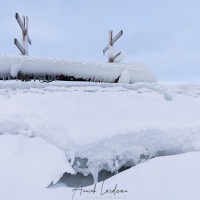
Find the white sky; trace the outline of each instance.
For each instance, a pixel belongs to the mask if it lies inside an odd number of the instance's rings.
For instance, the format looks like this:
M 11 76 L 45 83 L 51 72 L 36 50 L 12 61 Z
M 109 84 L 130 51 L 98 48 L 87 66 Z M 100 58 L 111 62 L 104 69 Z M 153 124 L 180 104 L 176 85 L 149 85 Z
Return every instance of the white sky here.
M 20 53 L 13 43 L 14 38 L 21 39 L 21 35 L 20 29 L 14 17 L 16 11 L 21 15 L 29 16 L 30 25 L 29 30 L 29 34 L 33 44 L 29 48 L 29 56 L 50 57 L 78 60 L 107 62 L 106 57 L 103 57 L 102 50 L 107 44 L 108 38 L 108 30 L 112 29 L 116 35 L 122 28 L 124 34 L 115 45 L 117 51 L 123 50 L 126 54 L 124 62 L 139 62 L 144 64 L 150 68 L 155 74 L 160 82 L 181 82 L 200 83 L 200 58 L 199 54 L 200 50 L 200 0 L 167 0 L 165 1 L 157 0 L 70 0 L 7 0 L 0 0 L 0 24 L 0 54 L 6 54 L 17 55 Z

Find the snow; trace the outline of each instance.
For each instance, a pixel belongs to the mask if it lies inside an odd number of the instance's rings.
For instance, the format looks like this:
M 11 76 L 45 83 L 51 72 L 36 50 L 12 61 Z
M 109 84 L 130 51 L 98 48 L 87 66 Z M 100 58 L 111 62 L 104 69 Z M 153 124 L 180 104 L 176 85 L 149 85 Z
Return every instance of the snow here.
M 166 155 L 171 155 L 200 150 L 200 126 L 199 122 L 200 116 L 200 85 L 190 85 L 170 86 L 158 84 L 138 83 L 133 85 L 127 84 L 87 83 L 67 83 L 55 82 L 48 84 L 36 82 L 32 82 L 26 83 L 18 81 L 8 81 L 0 83 L 0 103 L 1 107 L 0 118 L 0 134 L 18 134 L 30 137 L 39 137 L 52 144 L 64 151 L 67 159 L 74 168 L 76 172 L 80 172 L 85 175 L 92 174 L 96 183 L 98 180 L 98 171 L 105 170 L 112 172 L 116 172 L 123 166 L 133 166 L 151 158 Z M 76 165 L 76 158 L 79 158 L 79 165 Z M 86 159 L 84 166 L 81 160 Z
M 125 52 L 123 51 L 120 52 L 122 53 L 118 56 L 117 57 L 114 62 L 116 63 L 121 62 L 122 62 L 125 56 Z
M 130 72 L 128 70 L 124 70 L 121 75 L 118 81 L 118 83 L 130 83 Z
M 83 193 L 80 197 L 80 191 L 75 194 L 74 199 L 97 198 L 104 198 L 147 199 L 190 199 L 198 199 L 199 195 L 197 187 L 200 183 L 199 163 L 200 157 L 200 134 L 200 86 L 193 84 L 171 85 L 164 85 L 156 83 L 115 84 L 105 83 L 56 82 L 50 83 L 11 81 L 0 81 L 0 104 L 1 108 L 0 117 L 0 195 L 4 200 L 21 199 L 71 199 L 73 195 L 72 188 L 67 187 L 60 179 L 64 173 L 72 174 L 81 173 L 87 176 L 92 174 L 96 187 L 97 193 Z M 102 182 L 99 182 L 99 173 L 103 170 L 117 174 L 104 182 L 104 189 L 114 189 L 117 183 L 117 188 L 127 190 L 129 193 L 100 195 Z M 125 83 L 128 79 L 128 71 L 124 71 L 122 78 Z M 121 173 L 116 173 L 123 167 L 133 167 Z M 95 187 L 91 184 L 83 189 L 90 190 Z
M 117 183 L 118 185 L 118 189 L 128 190 L 128 193 L 124 194 L 115 195 L 115 196 L 119 198 L 126 197 L 125 199 L 150 200 L 178 200 L 176 199 L 186 200 L 190 199 L 194 200 L 198 200 L 199 198 L 200 172 L 199 173 L 200 165 L 200 152 L 193 152 L 174 156 L 167 156 L 153 159 L 149 161 L 136 166 L 113 177 L 105 181 L 105 189 L 113 189 Z M 78 192 L 76 198 L 79 198 Z M 113 197 L 114 195 L 107 195 Z
M 17 199 L 26 198 L 26 194 L 29 195 L 35 190 L 39 188 L 45 188 L 52 183 L 56 183 L 60 178 L 66 172 L 74 174 L 75 172 L 68 162 L 64 153 L 55 146 L 51 145 L 44 141 L 39 138 L 26 138 L 20 135 L 16 136 L 10 135 L 1 135 L 0 138 L 0 188 L 0 195 L 2 199 Z
M 62 176 L 64 172 L 69 172 L 67 173 L 75 174 L 75 172 L 68 162 L 64 153 L 64 152 L 60 151 L 56 146 L 51 145 L 44 141 L 39 138 L 29 139 L 23 136 L 1 135 L 0 146 L 0 153 L 1 151 L 0 158 L 1 156 L 0 162 L 3 162 L 10 166 L 9 169 L 11 173 L 19 174 L 23 175 L 24 171 L 23 166 L 24 164 L 28 172 L 32 176 L 40 177 L 38 184 L 43 187 L 50 186 L 51 182 L 56 183 Z M 1 174 L 1 181 L 7 178 L 8 174 Z M 28 173 L 25 178 L 29 177 Z M 17 167 L 16 162 L 18 162 Z
M 13 63 L 10 68 L 10 75 L 13 77 L 17 77 L 17 76 L 19 72 L 20 70 L 21 72 L 21 63 Z
M 114 136 L 109 139 L 105 139 L 101 141 L 94 143 L 85 145 L 76 152 L 75 156 L 79 158 L 87 158 L 88 160 L 86 166 L 83 168 L 79 166 L 76 166 L 75 170 L 81 172 L 86 175 L 91 173 L 94 174 L 95 169 L 97 174 L 99 171 L 104 170 L 114 173 L 124 166 L 134 166 L 151 158 L 166 155 L 172 155 L 187 152 L 193 151 L 200 150 L 200 129 L 195 130 L 195 129 L 170 129 L 165 131 L 161 130 L 149 130 L 138 132 L 131 132 L 126 134 Z M 94 176 L 96 180 L 99 177 Z
M 111 57 L 112 59 L 116 54 L 114 46 L 109 46 L 108 51 L 107 49 L 107 53 L 108 61 Z
M 27 199 L 34 200 L 41 200 L 46 199 L 51 200 L 60 199 L 58 200 L 73 199 L 119 199 L 156 200 L 175 200 L 179 199 L 186 200 L 190 199 L 195 200 L 199 200 L 200 170 L 200 152 L 193 152 L 171 156 L 166 156 L 152 159 L 147 162 L 140 163 L 136 166 L 116 175 L 105 181 L 96 184 L 95 193 L 89 192 L 93 190 L 95 186 L 93 185 L 79 189 L 86 191 L 81 193 L 76 188 L 69 188 L 60 183 L 54 186 L 47 187 L 53 179 L 56 182 L 59 176 L 66 171 L 70 173 L 74 173 L 74 171 L 66 160 L 63 152 L 54 146 L 38 138 L 29 138 L 19 135 L 1 135 L 0 138 L 0 193 L 1 199 L 8 200 L 18 199 L 23 200 Z M 115 189 L 120 191 L 120 193 L 111 192 Z
M 15 77 L 20 72 L 23 74 L 32 76 L 37 77 L 45 77 L 46 75 L 53 76 L 58 76 L 63 75 L 68 76 L 72 76 L 76 78 L 82 78 L 86 80 L 90 80 L 98 82 L 115 82 L 121 75 L 124 70 L 128 70 L 130 73 L 130 83 L 141 82 L 156 82 L 156 78 L 149 69 L 142 65 L 137 63 L 130 64 L 126 63 L 101 63 L 83 62 L 64 60 L 60 59 L 46 58 L 37 58 L 25 56 L 16 56 L 0 55 L 0 78 L 7 77 L 11 77 L 9 76 Z

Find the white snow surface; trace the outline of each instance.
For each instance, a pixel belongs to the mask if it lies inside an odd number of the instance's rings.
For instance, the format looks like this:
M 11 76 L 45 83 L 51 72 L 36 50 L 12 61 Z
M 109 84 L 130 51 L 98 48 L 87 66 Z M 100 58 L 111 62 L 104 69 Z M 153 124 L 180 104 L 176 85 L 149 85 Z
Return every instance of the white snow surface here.
M 107 55 L 108 61 L 111 57 L 112 58 L 119 52 L 116 52 L 114 46 L 109 46 L 109 48 L 106 53 Z M 121 51 L 120 55 L 116 57 L 116 60 L 115 58 L 114 63 L 121 63 L 123 60 L 125 56 L 125 52 L 123 51 Z
M 62 59 L 44 58 L 38 58 L 26 56 L 16 56 L 0 55 L 0 78 L 9 77 L 16 77 L 19 72 L 29 75 L 38 76 L 47 76 L 45 75 L 56 76 L 63 75 L 68 76 L 72 76 L 76 78 L 84 78 L 82 79 L 104 82 L 115 82 L 121 75 L 124 70 L 128 70 L 130 74 L 130 83 L 141 82 L 149 82 L 151 83 L 156 82 L 156 79 L 152 72 L 143 65 L 136 63 L 131 64 L 129 63 L 103 63 L 87 62 L 71 61 Z
M 114 46 L 109 46 L 108 50 L 107 51 L 107 55 L 108 61 L 111 57 L 112 59 L 116 54 L 116 52 Z
M 73 174 L 79 172 L 85 175 L 92 174 L 96 183 L 98 179 L 98 171 L 105 170 L 116 173 L 123 166 L 135 166 L 130 169 L 116 175 L 104 182 L 104 189 L 113 190 L 117 183 L 117 188 L 127 190 L 127 193 L 101 195 L 102 181 L 96 184 L 96 194 L 84 193 L 80 195 L 80 191 L 75 194 L 74 199 L 116 198 L 127 199 L 156 200 L 199 199 L 200 171 L 200 153 L 195 151 L 200 151 L 200 86 L 192 84 L 172 85 L 164 85 L 156 83 L 117 84 L 101 83 L 55 82 L 49 83 L 10 81 L 0 81 L 0 104 L 1 108 L 0 119 L 0 196 L 3 200 L 24 199 L 72 199 L 73 194 L 72 188 L 68 188 L 60 182 L 50 188 L 45 188 L 51 183 L 55 184 L 65 172 Z M 84 165 L 80 161 L 78 166 L 75 161 L 77 157 L 88 161 Z M 167 157 L 167 156 L 186 152 L 190 153 Z M 84 188 L 91 191 L 95 185 Z M 152 160 L 148 160 L 154 157 L 160 157 Z
M 130 72 L 128 70 L 124 70 L 121 75 L 118 81 L 118 83 L 130 83 Z
M 94 190 L 95 184 L 81 189 L 89 192 L 78 191 L 74 190 L 77 188 L 67 188 L 64 184 L 60 184 L 55 187 L 47 188 L 50 178 L 54 176 L 58 176 L 58 172 L 62 173 L 65 171 L 74 172 L 67 163 L 62 151 L 38 138 L 28 138 L 18 135 L 0 135 L 0 196 L 2 200 L 24 200 L 28 199 L 33 200 L 58 200 L 73 199 L 77 200 L 88 199 L 122 199 L 133 200 L 131 199 L 144 200 L 148 199 L 151 200 L 178 200 L 176 199 L 186 200 L 190 199 L 195 200 L 199 200 L 200 170 L 200 152 L 194 152 L 171 156 L 166 156 L 153 159 L 138 165 L 114 176 L 104 182 L 100 182 L 96 184 L 95 193 L 91 192 Z M 122 192 L 114 194 L 113 189 L 116 193 L 117 189 Z M 106 193 L 106 190 L 111 191 Z
M 48 84 L 36 82 L 31 82 L 27 83 L 18 81 L 2 81 L 0 84 L 0 103 L 1 107 L 0 118 L 0 134 L 18 134 L 30 137 L 39 137 L 56 146 L 63 150 L 68 160 L 74 168 L 76 172 L 80 172 L 85 175 L 92 174 L 95 180 L 98 180 L 98 172 L 104 169 L 111 172 L 115 172 L 123 166 L 133 166 L 153 157 L 168 155 L 200 150 L 200 85 L 190 85 L 168 86 L 155 83 L 153 84 L 148 83 L 126 84 L 90 83 L 55 82 Z M 73 165 L 75 158 L 87 159 L 85 166 L 79 166 Z
M 29 195 L 39 188 L 45 188 L 51 184 L 52 182 L 55 183 L 62 177 L 63 173 L 67 172 L 75 175 L 75 172 L 68 162 L 65 155 L 63 151 L 39 138 L 27 138 L 21 135 L 16 136 L 10 135 L 0 135 L 0 193 L 1 199 L 5 200 L 10 199 L 21 199 L 23 194 L 26 196 L 26 192 Z M 8 199 L 8 196 L 13 197 Z
M 109 179 L 104 183 L 104 193 L 106 189 L 114 189 L 117 183 L 117 189 L 121 190 L 121 189 L 129 191 L 126 193 L 116 194 L 114 198 L 112 197 L 115 195 L 105 195 L 105 196 L 113 198 L 134 200 L 132 199 L 143 200 L 187 200 L 191 199 L 194 200 L 198 200 L 199 198 L 200 172 L 199 173 L 200 165 L 200 152 L 193 152 L 184 154 L 172 156 L 168 156 L 156 158 L 144 163 L 140 164 Z M 102 187 L 102 183 L 98 183 L 98 191 Z M 77 200 L 80 197 L 78 193 L 76 193 Z

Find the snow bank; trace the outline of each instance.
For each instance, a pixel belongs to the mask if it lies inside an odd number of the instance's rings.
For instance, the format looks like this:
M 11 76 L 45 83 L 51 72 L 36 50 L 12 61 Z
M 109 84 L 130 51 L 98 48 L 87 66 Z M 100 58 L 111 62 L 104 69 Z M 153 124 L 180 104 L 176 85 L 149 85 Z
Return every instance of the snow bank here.
M 81 196 L 77 191 L 75 194 L 74 199 L 85 198 L 89 196 L 91 199 L 95 197 L 98 198 L 102 198 L 103 197 L 109 199 L 126 199 L 130 200 L 134 199 L 141 200 L 179 200 L 177 199 L 186 200 L 190 199 L 194 200 L 198 200 L 199 198 L 200 172 L 199 173 L 200 165 L 200 152 L 194 152 L 178 155 L 161 157 L 150 160 L 148 162 L 142 163 L 130 169 L 116 175 L 105 181 L 104 184 L 102 182 L 97 184 L 96 191 L 95 195 L 85 193 Z M 110 193 L 105 190 L 114 190 L 116 186 L 116 191 L 119 190 L 127 191 L 128 192 Z M 83 189 L 87 190 L 94 188 L 90 186 Z
M 130 83 L 141 82 L 156 82 L 156 79 L 152 72 L 144 66 L 140 64 L 110 63 L 103 64 L 103 63 L 82 62 L 65 60 L 58 59 L 38 58 L 29 57 L 25 56 L 14 56 L 0 55 L 0 77 L 4 77 L 9 76 L 15 77 L 20 72 L 23 74 L 25 74 L 36 77 L 43 77 L 47 75 L 54 76 L 58 76 L 62 75 L 67 76 L 72 76 L 76 78 L 82 78 L 86 80 L 89 80 L 103 82 L 115 82 L 121 75 L 124 70 L 128 70 L 130 73 Z
M 88 83 L 62 83 L 58 82 L 47 84 L 34 83 L 34 82 L 27 83 L 12 81 L 10 82 L 1 82 L 0 87 L 0 103 L 1 107 L 0 118 L 0 133 L 5 134 L 20 134 L 30 137 L 40 137 L 65 151 L 67 158 L 74 167 L 77 172 L 81 172 L 86 175 L 92 173 L 96 182 L 98 179 L 98 172 L 105 168 L 108 171 L 114 172 L 124 165 L 129 166 L 135 165 L 156 156 L 168 155 L 197 150 L 200 148 L 200 86 L 193 85 L 168 86 L 159 84 L 137 83 L 132 85 L 128 84 Z M 86 159 L 85 167 L 76 165 L 76 158 Z
M 8 184 L 11 187 L 31 187 L 31 186 L 44 188 L 48 186 L 52 183 L 56 183 L 60 178 L 66 172 L 74 174 L 75 172 L 69 164 L 64 153 L 54 146 L 49 144 L 41 139 L 37 138 L 26 138 L 20 135 L 16 136 L 8 135 L 1 135 L 0 138 L 0 183 L 1 187 L 0 192 L 0 196 L 2 197 L 1 193 L 3 189 L 9 190 Z M 10 183 L 10 177 L 13 180 Z
M 61 200 L 72 199 L 76 200 L 91 199 L 122 199 L 133 200 L 131 199 L 144 200 L 148 199 L 151 200 L 178 200 L 176 199 L 186 200 L 190 199 L 195 200 L 199 200 L 200 170 L 200 152 L 195 152 L 172 156 L 167 156 L 156 158 L 140 164 L 134 167 L 116 175 L 105 181 L 86 187 L 77 189 L 78 185 L 81 186 L 80 182 L 77 183 L 77 187 L 72 188 L 68 188 L 63 184 L 58 184 L 50 188 L 44 187 L 49 184 L 50 177 L 56 173 L 56 174 L 66 171 L 74 173 L 72 169 L 68 165 L 61 151 L 49 144 L 37 138 L 26 138 L 19 135 L 18 136 L 8 135 L 2 135 L 0 138 L 0 194 L 2 200 L 10 200 L 17 199 L 24 200 L 28 199 L 33 200 L 45 200 L 43 199 L 54 200 L 58 199 Z

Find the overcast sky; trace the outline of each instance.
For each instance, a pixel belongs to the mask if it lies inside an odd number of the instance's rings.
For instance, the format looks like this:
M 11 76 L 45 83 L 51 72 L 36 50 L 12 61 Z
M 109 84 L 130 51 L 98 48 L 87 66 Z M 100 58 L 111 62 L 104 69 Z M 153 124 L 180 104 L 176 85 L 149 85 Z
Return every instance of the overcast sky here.
M 20 53 L 13 43 L 14 38 L 21 39 L 21 31 L 15 19 L 15 12 L 19 12 L 20 16 L 26 15 L 30 18 L 29 35 L 32 41 L 32 46 L 29 47 L 29 56 L 62 58 L 76 60 L 108 62 L 105 56 L 103 57 L 102 50 L 107 45 L 108 39 L 108 30 L 113 30 L 115 35 L 122 29 L 125 34 L 119 39 L 115 45 L 117 51 L 123 50 L 125 54 L 124 62 L 139 62 L 144 64 L 150 68 L 157 77 L 159 82 L 179 82 L 200 83 L 200 1 L 198 0 L 99 0 L 16 0 L 0 0 L 0 54 L 18 55 Z

